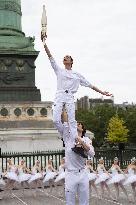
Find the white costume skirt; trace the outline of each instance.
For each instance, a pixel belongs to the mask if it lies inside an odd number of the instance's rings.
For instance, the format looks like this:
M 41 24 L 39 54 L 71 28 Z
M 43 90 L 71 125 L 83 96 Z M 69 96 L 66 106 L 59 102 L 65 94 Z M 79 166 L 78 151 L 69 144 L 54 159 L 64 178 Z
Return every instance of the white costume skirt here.
M 37 173 L 33 175 L 32 174 L 29 180 L 27 181 L 30 183 L 34 181 L 42 178 L 43 176 L 41 173 Z
M 57 177 L 56 176 L 55 182 L 58 182 L 62 180 L 63 179 L 65 179 L 65 172 L 60 173 Z
M 120 182 L 124 180 L 125 180 L 125 175 L 123 174 L 114 174 L 116 175 L 111 175 L 111 179 L 108 180 L 107 184 L 119 183 Z
M 0 185 L 1 185 L 5 186 L 6 183 L 5 182 L 1 177 L 0 181 Z
M 18 178 L 18 179 L 20 183 L 23 182 L 27 181 L 31 178 L 31 174 L 27 174 L 23 173 L 19 175 Z
M 101 173 L 103 174 L 99 174 L 97 180 L 96 178 L 95 184 L 100 184 L 98 183 L 104 182 L 108 179 L 109 179 L 110 176 L 106 173 Z
M 125 185 L 134 183 L 135 181 L 136 183 L 136 175 L 132 175 L 128 177 L 123 184 Z
M 88 173 L 89 182 L 90 181 L 92 181 L 96 179 L 97 177 L 98 176 L 94 173 Z
M 43 181 L 43 183 L 47 182 L 52 179 L 54 179 L 57 174 L 56 172 L 48 172 L 44 178 Z
M 4 176 L 11 180 L 18 181 L 18 177 L 16 173 L 14 172 L 6 172 L 8 173 Z

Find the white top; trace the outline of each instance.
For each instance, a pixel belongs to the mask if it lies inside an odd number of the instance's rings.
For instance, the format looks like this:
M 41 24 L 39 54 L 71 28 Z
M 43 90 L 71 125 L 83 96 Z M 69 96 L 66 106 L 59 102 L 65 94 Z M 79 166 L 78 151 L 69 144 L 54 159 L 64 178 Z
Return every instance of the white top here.
M 22 167 L 19 167 L 18 169 L 19 175 L 23 174 L 24 172 Z
M 128 173 L 130 176 L 135 174 L 135 173 L 134 169 L 130 168 L 128 169 Z
M 102 166 L 98 164 L 97 170 L 98 172 L 98 174 L 103 174 L 104 172 L 103 166 Z
M 9 167 L 9 171 L 7 172 L 16 172 L 17 170 L 17 169 L 14 165 Z
M 69 127 L 67 123 L 65 122 L 63 125 L 63 139 L 65 143 L 65 166 L 66 170 L 72 171 L 76 170 L 75 171 L 80 169 L 84 169 L 85 167 L 85 165 L 86 159 L 77 154 L 73 151 L 72 151 L 71 147 L 72 149 L 75 145 L 75 140 L 74 136 L 72 139 L 72 137 L 69 133 Z M 88 153 L 87 154 L 92 157 L 93 157 L 95 153 L 94 150 L 93 146 L 91 144 L 91 140 L 87 137 L 83 137 L 84 142 L 88 144 L 89 146 L 90 144 L 90 149 Z
M 112 175 L 114 175 L 118 174 L 118 169 L 117 171 L 116 167 L 112 166 L 111 169 Z
M 85 168 L 88 173 L 90 173 L 90 168 L 91 167 L 87 166 Z
M 90 82 L 87 81 L 83 76 L 76 72 L 74 72 L 71 70 L 63 69 L 59 67 L 53 58 L 54 57 L 50 57 L 49 59 L 52 67 L 53 68 L 55 73 L 57 77 L 57 91 L 63 91 L 67 90 L 73 94 L 76 93 L 79 87 L 79 85 L 87 87 L 93 87 Z
M 65 170 L 64 165 L 60 165 L 59 168 L 59 174 L 63 173 Z

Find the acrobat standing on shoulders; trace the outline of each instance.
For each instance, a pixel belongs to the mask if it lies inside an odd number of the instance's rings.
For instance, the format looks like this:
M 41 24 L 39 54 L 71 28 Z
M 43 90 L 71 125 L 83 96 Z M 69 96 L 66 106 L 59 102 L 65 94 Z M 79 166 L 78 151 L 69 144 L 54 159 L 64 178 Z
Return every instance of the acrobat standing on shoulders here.
M 64 104 L 68 115 L 68 119 L 70 131 L 71 135 L 77 137 L 77 123 L 75 119 L 75 110 L 74 95 L 77 91 L 80 85 L 83 86 L 88 87 L 92 89 L 97 92 L 101 93 L 103 95 L 109 96 L 113 95 L 108 92 L 104 91 L 104 92 L 99 89 L 93 85 L 80 74 L 72 70 L 73 62 L 73 58 L 69 55 L 65 55 L 63 59 L 64 69 L 59 66 L 58 66 L 51 53 L 46 43 L 47 34 L 46 33 L 46 29 L 42 29 L 44 30 L 41 33 L 41 39 L 44 45 L 44 48 L 49 59 L 52 67 L 56 75 L 57 79 L 57 89 L 54 102 L 53 115 L 53 121 L 55 126 L 59 132 L 61 136 L 63 136 L 62 129 L 63 126 L 61 120 L 61 115 Z M 45 20 L 45 23 L 42 19 L 42 25 L 46 25 L 47 27 L 47 17 L 45 18 L 45 9 L 43 17 Z M 45 27 L 46 26 L 42 27 L 45 28 Z

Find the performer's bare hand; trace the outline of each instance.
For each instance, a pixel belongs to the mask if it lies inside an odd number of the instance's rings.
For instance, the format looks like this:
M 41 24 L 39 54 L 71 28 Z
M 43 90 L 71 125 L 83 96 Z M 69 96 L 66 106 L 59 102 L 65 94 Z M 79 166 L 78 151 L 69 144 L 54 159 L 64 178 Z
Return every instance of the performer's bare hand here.
M 44 36 L 41 31 L 41 39 L 43 43 Z
M 41 31 L 41 39 L 43 43 L 43 40 L 47 38 L 47 35 L 42 33 Z
M 113 94 L 111 94 L 108 92 L 104 91 L 103 94 L 104 95 L 109 96 L 113 96 Z
M 76 143 L 82 144 L 83 141 L 81 137 L 78 136 L 76 139 Z

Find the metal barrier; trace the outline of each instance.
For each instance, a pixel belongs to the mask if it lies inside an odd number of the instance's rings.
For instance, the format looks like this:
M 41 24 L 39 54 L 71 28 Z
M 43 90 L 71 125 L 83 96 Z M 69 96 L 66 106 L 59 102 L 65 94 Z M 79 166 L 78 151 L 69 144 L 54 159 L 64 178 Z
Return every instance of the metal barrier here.
M 61 158 L 65 156 L 65 151 L 63 150 L 57 150 L 59 151 L 54 151 L 40 152 L 40 151 L 32 153 L 2 153 L 0 157 L 0 164 L 1 170 L 3 170 L 7 169 L 7 162 L 8 158 L 12 158 L 15 165 L 18 165 L 20 160 L 23 159 L 24 159 L 26 163 L 26 168 L 27 166 L 30 170 L 34 164 L 36 160 L 39 160 L 42 168 L 46 167 L 47 161 L 48 163 L 49 158 L 52 158 L 53 160 L 53 164 L 55 169 L 59 169 L 58 168 L 60 164 Z M 94 169 L 96 169 L 100 157 L 103 157 L 106 169 L 110 168 L 113 162 L 114 157 L 118 157 L 119 159 L 121 168 L 126 168 L 129 163 L 131 162 L 131 158 L 134 157 L 136 157 L 136 149 L 130 149 L 120 150 L 122 151 L 115 149 L 105 149 L 103 150 L 95 150 L 95 156 L 93 159 L 93 163 Z
M 10 157 L 12 159 L 14 164 L 17 165 L 19 165 L 20 160 L 23 159 L 25 160 L 26 166 L 27 167 L 30 169 L 34 166 L 36 160 L 39 160 L 41 165 L 41 168 L 45 168 L 47 163 L 50 158 L 52 158 L 54 167 L 55 169 L 59 169 L 58 168 L 60 164 L 61 158 L 64 157 L 65 153 L 64 150 L 59 150 L 57 151 L 52 151 L 42 152 L 26 153 L 2 153 L 1 157 L 1 164 L 0 166 L 2 171 L 5 170 L 7 170 L 7 161 Z

